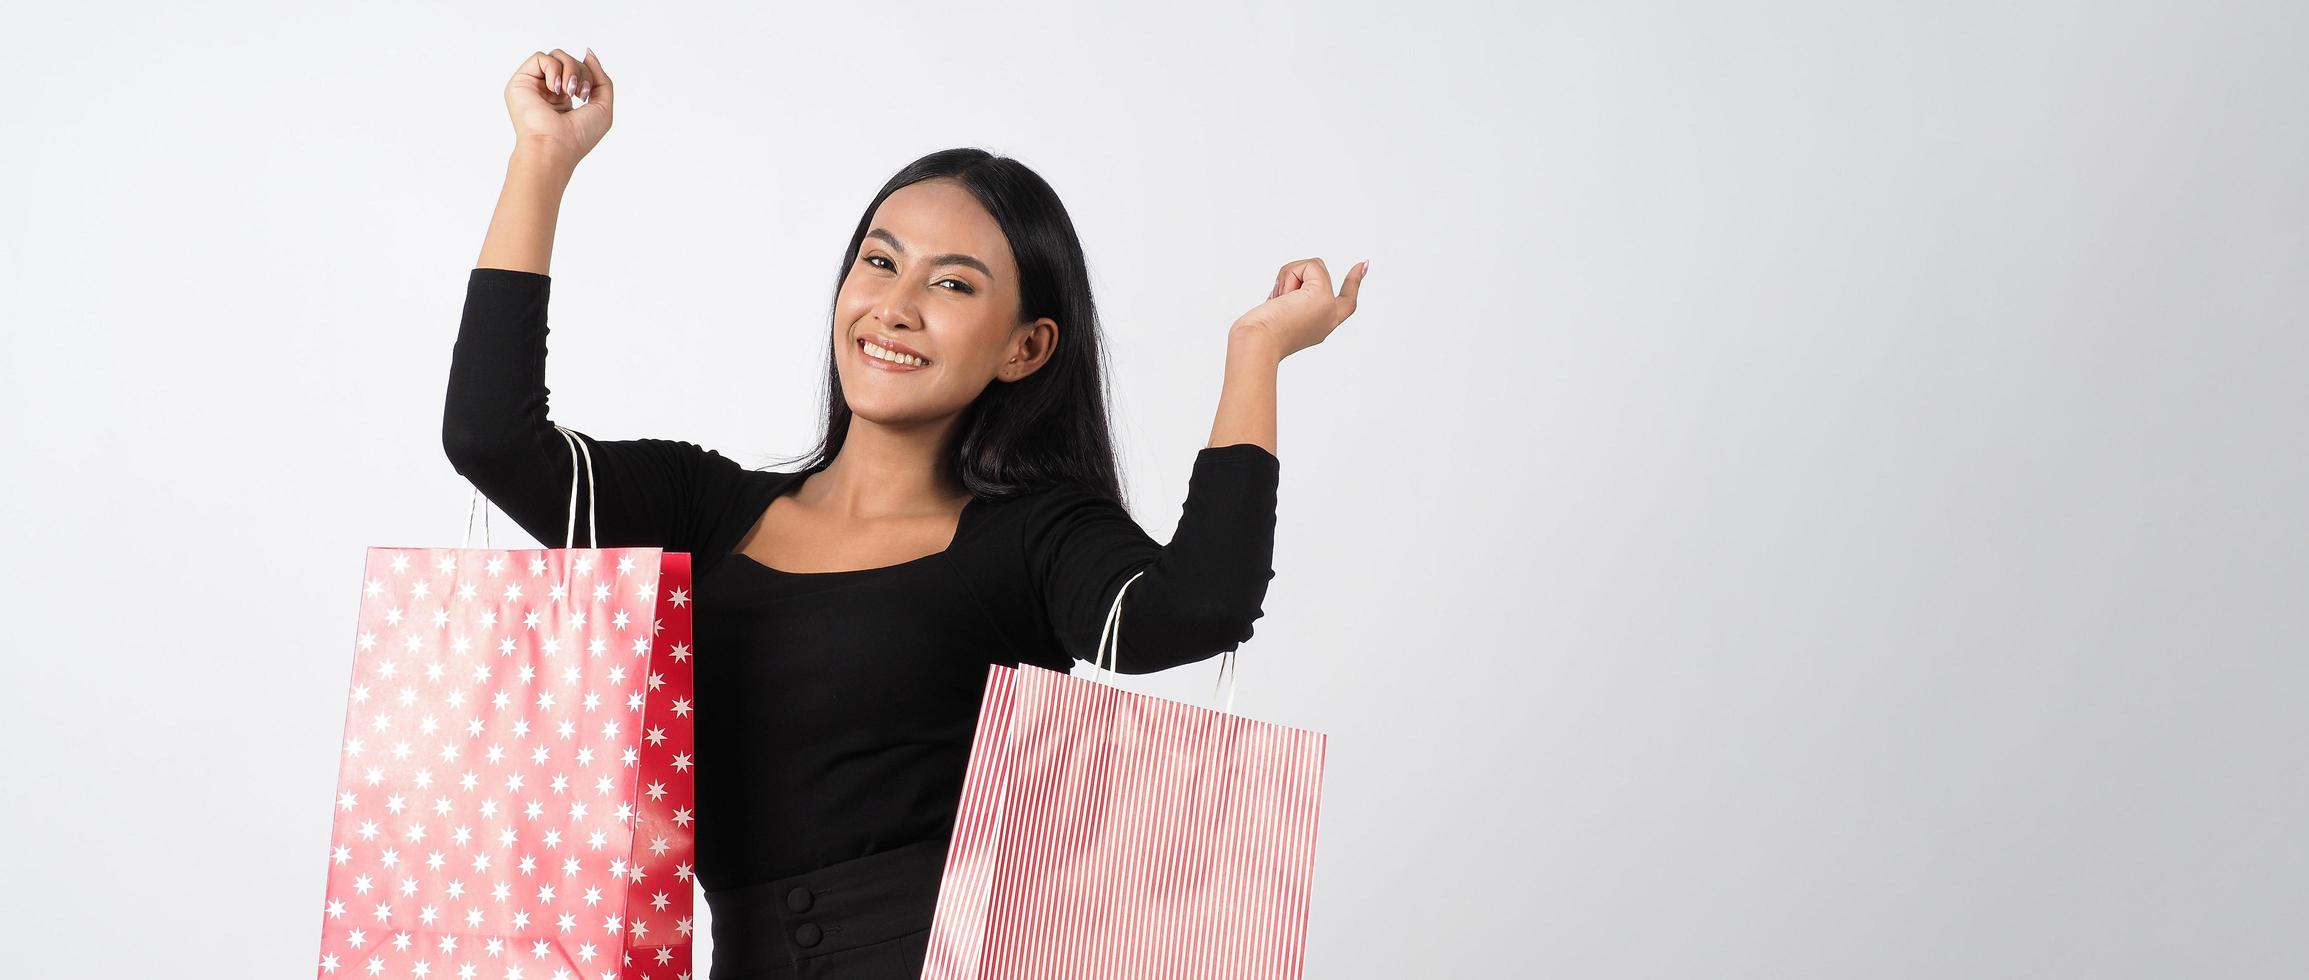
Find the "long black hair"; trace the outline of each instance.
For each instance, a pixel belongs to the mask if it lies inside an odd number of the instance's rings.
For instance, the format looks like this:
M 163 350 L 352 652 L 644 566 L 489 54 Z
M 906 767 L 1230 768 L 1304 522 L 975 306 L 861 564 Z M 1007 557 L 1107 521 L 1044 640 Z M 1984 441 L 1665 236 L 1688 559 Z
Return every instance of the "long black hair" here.
M 1068 213 L 1049 184 L 1021 162 L 976 148 L 953 148 L 925 155 L 896 172 L 866 206 L 846 249 L 835 285 L 835 296 L 852 270 L 876 209 L 898 189 L 925 179 L 948 178 L 967 188 L 996 221 L 1012 250 L 1020 281 L 1019 324 L 1049 316 L 1060 325 L 1059 341 L 1049 360 L 1024 380 L 992 382 L 966 410 L 951 462 L 962 483 L 979 499 L 1004 499 L 1068 481 L 1079 484 L 1121 504 L 1124 500 L 1108 420 L 1103 344 L 1083 249 Z M 841 389 L 836 359 L 842 354 L 830 331 L 822 394 L 824 410 L 816 448 L 797 458 L 808 472 L 829 463 L 840 451 L 853 415 Z M 829 312 L 829 327 L 839 307 Z

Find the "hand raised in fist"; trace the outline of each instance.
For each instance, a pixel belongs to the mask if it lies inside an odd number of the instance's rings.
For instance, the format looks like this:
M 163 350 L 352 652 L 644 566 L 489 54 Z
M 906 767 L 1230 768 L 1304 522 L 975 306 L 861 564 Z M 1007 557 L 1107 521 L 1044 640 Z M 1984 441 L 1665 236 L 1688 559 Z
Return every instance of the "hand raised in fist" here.
M 597 145 L 611 126 L 614 102 L 613 85 L 599 58 L 589 48 L 583 61 L 557 48 L 550 52 L 538 52 L 524 62 L 508 83 L 505 100 L 518 140 L 538 140 L 569 152 L 579 160 Z

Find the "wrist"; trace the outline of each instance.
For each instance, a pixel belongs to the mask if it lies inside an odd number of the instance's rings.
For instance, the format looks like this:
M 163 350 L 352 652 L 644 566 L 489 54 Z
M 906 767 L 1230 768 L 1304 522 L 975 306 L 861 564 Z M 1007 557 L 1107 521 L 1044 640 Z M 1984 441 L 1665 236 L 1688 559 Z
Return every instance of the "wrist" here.
M 535 172 L 566 177 L 573 172 L 581 155 L 572 147 L 557 140 L 538 137 L 524 137 L 517 140 L 511 159 L 513 166 Z
M 1231 328 L 1228 337 L 1228 357 L 1230 361 L 1243 360 L 1279 363 L 1286 353 L 1272 331 L 1258 324 L 1239 324 Z

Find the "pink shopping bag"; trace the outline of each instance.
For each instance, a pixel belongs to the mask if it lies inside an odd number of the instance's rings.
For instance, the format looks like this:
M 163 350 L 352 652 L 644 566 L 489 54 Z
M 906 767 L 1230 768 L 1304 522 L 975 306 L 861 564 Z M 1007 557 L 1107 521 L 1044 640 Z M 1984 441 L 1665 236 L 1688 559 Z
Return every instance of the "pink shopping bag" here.
M 365 566 L 334 811 L 318 970 L 319 977 L 687 978 L 693 925 L 694 740 L 689 555 L 648 548 L 505 550 L 482 548 L 369 548 Z
M 1327 736 L 1117 688 L 1030 665 L 991 667 L 921 975 L 927 980 L 1089 978 L 1301 978 Z M 1096 665 L 1103 669 L 1118 631 L 1124 583 L 1110 612 Z M 1232 651 L 1221 666 L 1232 708 Z

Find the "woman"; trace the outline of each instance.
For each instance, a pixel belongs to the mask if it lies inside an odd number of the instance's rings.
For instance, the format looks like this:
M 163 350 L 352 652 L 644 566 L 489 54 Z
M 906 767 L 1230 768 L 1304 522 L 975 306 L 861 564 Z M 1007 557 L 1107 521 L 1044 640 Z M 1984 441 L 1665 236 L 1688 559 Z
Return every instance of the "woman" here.
M 846 251 L 833 309 L 821 444 L 799 473 L 755 472 L 686 441 L 582 439 L 591 459 L 597 547 L 658 547 L 692 554 L 696 604 L 698 867 L 714 926 L 713 978 L 917 976 L 989 663 L 1065 669 L 1094 655 L 1112 597 L 1130 579 L 1115 668 L 1139 674 L 1204 660 L 1249 639 L 1270 579 L 1277 482 L 1275 384 L 1280 359 L 1323 340 L 1353 309 L 1363 265 L 1335 297 L 1320 259 L 1286 265 L 1266 300 L 1232 325 L 1219 410 L 1171 544 L 1157 546 L 1123 509 L 1103 399 L 1098 328 L 1082 252 L 1065 211 L 1042 179 L 1016 162 L 967 148 L 929 155 L 896 175 L 869 206 Z M 452 365 L 442 437 L 453 466 L 538 540 L 561 546 L 574 473 L 568 444 L 548 416 L 544 372 L 549 259 L 560 196 L 577 164 L 609 130 L 615 87 L 590 49 L 582 61 L 559 50 L 528 58 L 506 90 L 517 147 L 469 289 Z

